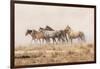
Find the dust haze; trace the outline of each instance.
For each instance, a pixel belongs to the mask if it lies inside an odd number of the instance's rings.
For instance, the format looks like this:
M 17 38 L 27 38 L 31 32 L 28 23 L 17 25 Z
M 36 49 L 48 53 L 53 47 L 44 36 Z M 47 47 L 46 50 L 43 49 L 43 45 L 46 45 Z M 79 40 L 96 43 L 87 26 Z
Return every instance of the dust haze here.
M 51 27 L 56 30 L 66 29 L 64 28 L 68 25 L 73 29 L 76 31 L 80 31 L 84 32 L 86 37 L 87 41 L 92 42 L 94 41 L 94 9 L 92 8 L 87 8 L 71 7 L 67 7 L 51 6 L 35 5 L 19 4 L 15 4 L 15 45 L 18 46 L 16 45 L 21 45 L 30 43 L 31 37 L 29 36 L 25 37 L 26 30 L 29 29 L 34 29 L 38 30 L 40 26 L 41 27 L 45 27 L 47 25 Z

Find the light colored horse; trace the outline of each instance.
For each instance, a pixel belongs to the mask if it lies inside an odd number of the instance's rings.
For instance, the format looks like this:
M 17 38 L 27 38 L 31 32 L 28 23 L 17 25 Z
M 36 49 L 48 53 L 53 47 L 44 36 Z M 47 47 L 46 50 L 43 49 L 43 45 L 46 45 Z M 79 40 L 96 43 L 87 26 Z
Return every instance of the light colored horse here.
M 65 31 L 63 30 L 59 30 L 60 33 L 61 31 L 61 38 L 58 39 L 58 41 L 63 41 L 63 42 L 67 41 L 68 43 L 68 39 Z M 55 31 L 55 30 L 51 28 L 51 27 L 47 25 L 45 28 L 45 30 L 54 31 Z
M 40 44 L 41 42 L 41 40 L 42 38 L 44 42 L 45 38 L 45 37 L 43 33 L 35 30 L 27 30 L 25 36 L 29 35 L 27 34 L 31 35 L 32 38 L 31 42 L 32 44 L 33 39 L 35 42 L 36 39 L 39 40 Z
M 54 43 L 56 41 L 55 38 L 55 32 L 50 30 L 50 31 L 40 27 L 39 30 L 41 32 L 43 32 L 45 37 L 48 42 L 50 42 L 50 38 L 52 38 Z
M 67 26 L 65 30 L 64 30 L 68 35 L 68 36 L 71 41 L 72 44 L 72 40 L 77 38 L 83 41 L 85 41 L 85 36 L 83 32 L 79 31 L 73 31 L 70 26 Z
M 62 34 L 62 32 L 60 31 L 50 31 L 40 27 L 39 31 L 43 32 L 45 37 L 45 38 L 49 39 L 48 41 L 50 42 L 50 37 L 51 39 L 52 37 L 53 43 L 56 42 L 56 38 L 61 39 L 61 37 L 63 41 Z

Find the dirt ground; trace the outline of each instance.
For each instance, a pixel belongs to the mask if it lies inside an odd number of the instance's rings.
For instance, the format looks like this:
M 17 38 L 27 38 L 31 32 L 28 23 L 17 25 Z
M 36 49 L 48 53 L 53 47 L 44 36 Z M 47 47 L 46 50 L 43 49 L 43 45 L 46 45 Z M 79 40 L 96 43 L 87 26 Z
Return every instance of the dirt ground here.
M 64 44 L 47 44 L 36 46 L 38 45 L 34 46 L 36 45 L 23 46 L 19 46 L 15 48 L 15 66 L 26 65 L 31 65 L 42 64 L 46 64 L 59 63 L 63 63 L 76 62 L 80 62 L 93 61 L 94 59 L 94 44 L 90 43 L 73 44 L 66 44 L 62 43 Z

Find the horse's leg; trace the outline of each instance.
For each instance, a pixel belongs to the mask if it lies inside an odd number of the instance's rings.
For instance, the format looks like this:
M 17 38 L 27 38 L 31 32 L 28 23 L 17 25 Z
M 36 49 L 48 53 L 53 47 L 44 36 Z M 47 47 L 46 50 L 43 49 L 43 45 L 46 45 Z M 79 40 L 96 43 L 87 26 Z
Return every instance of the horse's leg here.
M 42 44 L 44 44 L 44 40 L 46 39 L 42 39 Z
M 66 42 L 67 41 L 68 42 L 67 34 L 65 33 L 63 34 L 63 38 L 64 40 L 62 41 Z
M 41 39 L 39 39 L 39 43 L 41 46 Z
M 53 44 L 56 43 L 57 45 L 56 38 L 53 38 Z
M 67 41 L 68 43 L 68 40 L 66 34 L 64 34 L 63 37 L 63 41 L 66 42 Z
M 48 44 L 50 43 L 50 39 L 49 36 L 46 40 Z
M 58 43 L 62 42 L 61 41 L 61 38 L 59 36 L 57 39 Z
M 35 38 L 34 40 L 34 45 L 35 43 Z
M 62 44 L 63 39 L 61 35 L 59 35 L 58 38 L 59 44 L 61 42 Z
M 53 43 L 53 45 L 55 41 L 53 37 L 52 39 Z
M 83 35 L 83 39 L 85 43 L 86 42 L 85 35 Z
M 85 43 L 85 37 L 84 33 L 81 33 L 80 36 L 81 41 L 84 41 Z
M 62 42 L 62 43 L 65 42 L 65 36 L 61 36 Z
M 54 39 L 52 37 L 52 42 L 54 45 Z
M 37 44 L 37 40 L 35 38 L 34 40 L 34 44 Z
M 48 39 L 50 38 L 46 38 L 46 43 L 48 44 L 50 40 Z
M 30 45 L 32 45 L 33 39 L 31 39 L 31 40 L 30 43 L 31 41 Z
M 85 42 L 86 40 L 85 41 L 85 36 L 82 36 L 81 40 Z
M 80 42 L 83 42 L 84 39 L 83 36 L 79 36 Z
M 44 38 L 44 44 L 46 44 L 47 40 L 48 39 Z
M 77 37 L 77 42 L 80 43 L 81 39 L 80 37 Z
M 72 43 L 72 38 L 70 39 L 71 41 L 71 45 Z
M 48 39 L 46 37 L 46 42 L 48 45 Z
M 68 41 L 68 40 L 67 36 L 65 36 L 66 38 L 67 43 Z

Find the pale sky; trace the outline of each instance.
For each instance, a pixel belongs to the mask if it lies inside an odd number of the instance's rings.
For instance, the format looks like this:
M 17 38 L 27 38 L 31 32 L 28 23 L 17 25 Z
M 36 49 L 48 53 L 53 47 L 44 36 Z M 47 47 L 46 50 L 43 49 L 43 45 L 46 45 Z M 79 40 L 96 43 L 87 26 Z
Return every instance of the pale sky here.
M 26 44 L 30 42 L 31 38 L 32 37 L 28 36 L 25 37 L 26 30 L 29 29 L 34 29 L 38 30 L 40 26 L 41 27 L 45 27 L 47 25 L 51 27 L 56 30 L 58 30 L 65 29 L 65 28 L 68 24 L 73 30 L 78 31 L 83 31 L 85 33 L 87 40 L 95 40 L 93 39 L 94 37 L 94 9 L 92 8 L 86 8 L 72 7 L 68 7 L 52 6 L 37 5 L 21 4 L 15 4 L 15 44 L 19 45 L 22 44 Z

